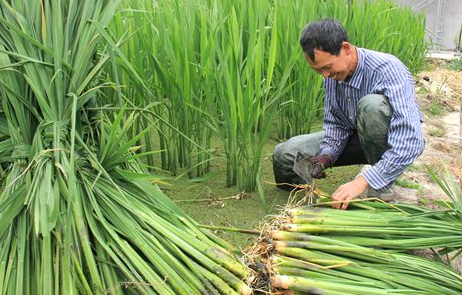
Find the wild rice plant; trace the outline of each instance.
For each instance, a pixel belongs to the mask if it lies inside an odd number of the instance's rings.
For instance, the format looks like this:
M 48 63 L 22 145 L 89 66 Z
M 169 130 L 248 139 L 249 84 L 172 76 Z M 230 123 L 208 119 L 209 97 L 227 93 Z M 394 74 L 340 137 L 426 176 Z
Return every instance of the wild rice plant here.
M 276 69 L 279 69 L 281 65 L 294 63 L 293 68 L 290 74 L 287 84 L 290 85 L 287 91 L 282 97 L 278 106 L 277 129 L 279 138 L 284 139 L 295 135 L 304 134 L 311 132 L 313 123 L 317 121 L 322 116 L 322 112 L 324 99 L 324 90 L 322 84 L 322 77 L 310 69 L 303 54 L 299 44 L 300 31 L 306 24 L 307 20 L 313 20 L 318 18 L 318 2 L 310 1 L 289 0 L 287 1 L 275 1 L 274 4 L 280 12 L 279 29 L 277 47 L 278 56 Z M 276 70 L 275 81 L 283 74 Z M 295 19 L 294 15 L 299 15 Z
M 219 135 L 223 142 L 227 158 L 227 185 L 237 184 L 238 188 L 253 191 L 256 187 L 259 175 L 259 162 L 263 146 L 266 142 L 275 114 L 278 100 L 286 89 L 286 82 L 292 68 L 293 62 L 278 69 L 283 73 L 276 86 L 273 81 L 273 77 L 277 58 L 277 51 L 278 25 L 280 12 L 276 9 L 273 13 L 269 3 L 261 2 L 246 2 L 234 2 L 228 11 L 222 10 L 225 14 L 220 17 L 229 21 L 220 23 L 217 41 L 216 78 L 216 113 L 220 114 L 216 124 Z M 272 14 L 274 27 L 267 27 L 268 19 Z
M 425 39 L 425 16 L 421 13 L 417 13 L 413 11 L 408 7 L 400 7 L 392 1 L 384 0 L 373 1 L 363 0 L 349 1 L 346 13 L 342 12 L 341 17 L 353 43 L 358 46 L 380 51 L 390 53 L 396 56 L 408 66 L 412 73 L 417 73 L 423 66 L 425 62 L 425 55 L 429 48 L 429 44 Z
M 276 59 L 277 32 L 268 27 L 269 18 L 278 19 L 278 15 L 273 15 L 270 2 L 255 3 L 223 1 L 161 1 L 138 8 L 134 3 L 129 4 L 132 12 L 139 18 L 129 18 L 123 19 L 134 25 L 134 44 L 141 40 L 139 59 L 143 57 L 143 62 L 135 62 L 138 66 L 150 69 L 154 74 L 148 80 L 159 102 L 156 110 L 174 130 L 159 122 L 159 133 L 163 168 L 177 173 L 177 166 L 191 159 L 192 155 L 197 154 L 197 164 L 208 163 L 210 156 L 203 152 L 209 150 L 211 132 L 215 131 L 223 143 L 227 160 L 227 185 L 238 185 L 239 189 L 255 190 L 259 170 L 259 160 L 263 145 L 266 141 L 276 109 L 276 101 L 283 91 L 293 63 L 277 68 L 280 73 L 277 86 L 273 81 Z M 194 150 L 191 140 L 201 146 L 202 150 Z M 152 97 L 145 97 L 145 105 L 151 103 Z M 120 21 L 115 26 L 121 28 L 126 24 Z M 140 24 L 140 19 L 146 18 L 145 24 Z M 194 164 L 183 165 L 190 169 Z
M 135 153 L 140 147 L 135 145 L 150 129 L 143 130 L 134 137 L 130 136 L 137 120 L 137 113 L 129 113 L 122 109 L 114 115 L 91 111 L 86 108 L 97 109 L 103 97 L 101 79 L 108 76 L 102 71 L 111 57 L 110 46 L 103 41 L 105 30 L 117 8 L 119 1 L 64 1 L 56 0 L 33 2 L 22 0 L 0 2 L 0 119 L 0 165 L 2 169 L 0 189 L 0 294 L 172 294 L 248 294 L 252 292 L 242 280 L 249 275 L 249 270 L 234 256 L 233 247 L 197 227 L 196 223 L 186 216 L 150 182 L 152 178 L 138 159 L 144 155 Z
M 156 128 L 161 157 L 161 168 L 176 174 L 184 167 L 190 177 L 203 175 L 209 170 L 211 155 L 210 149 L 212 129 L 209 123 L 207 99 L 214 99 L 207 93 L 212 91 L 207 85 L 211 71 L 208 65 L 214 57 L 207 40 L 202 40 L 209 29 L 209 21 L 206 9 L 196 1 L 187 0 L 167 1 L 130 1 L 126 0 L 111 26 L 116 37 L 120 40 L 117 45 L 123 58 L 118 60 L 119 69 L 114 73 L 114 77 L 121 77 L 120 82 L 123 86 L 125 95 L 133 99 L 133 103 L 138 107 L 152 110 L 149 121 L 145 120 L 140 128 L 154 123 Z M 147 149 L 155 146 L 152 137 L 153 133 L 149 133 L 144 141 Z M 149 163 L 153 164 L 155 159 L 149 158 Z

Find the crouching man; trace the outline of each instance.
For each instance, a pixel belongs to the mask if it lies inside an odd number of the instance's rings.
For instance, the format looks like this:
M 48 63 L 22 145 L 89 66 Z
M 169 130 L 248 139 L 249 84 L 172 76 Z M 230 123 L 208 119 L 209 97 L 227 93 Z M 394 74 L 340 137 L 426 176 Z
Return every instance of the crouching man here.
M 388 191 L 396 179 L 422 152 L 424 147 L 424 140 L 421 127 L 421 115 L 414 96 L 414 80 L 408 68 L 398 59 L 392 55 L 357 47 L 349 43 L 346 31 L 339 22 L 331 19 L 325 19 L 307 24 L 301 35 L 300 43 L 309 66 L 324 77 L 325 96 L 324 123 L 324 131 L 292 137 L 287 141 L 276 146 L 273 158 L 273 168 L 277 183 L 287 183 L 300 184 L 305 182 L 292 170 L 298 153 L 305 155 L 316 169 L 312 169 L 312 178 L 325 178 L 325 168 L 355 164 L 371 164 L 371 168 L 365 171 L 357 178 L 340 186 L 332 195 L 333 200 L 339 202 L 333 207 L 346 209 L 349 202 L 363 193 L 374 190 L 379 194 Z

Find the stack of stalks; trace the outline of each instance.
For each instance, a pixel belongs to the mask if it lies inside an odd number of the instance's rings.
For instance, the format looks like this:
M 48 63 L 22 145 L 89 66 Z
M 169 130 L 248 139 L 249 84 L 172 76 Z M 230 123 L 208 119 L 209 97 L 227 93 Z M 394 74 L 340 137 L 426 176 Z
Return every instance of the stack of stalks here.
M 433 248 L 444 248 L 449 251 L 462 248 L 462 214 L 453 209 L 441 210 L 434 210 L 403 204 L 385 204 L 377 202 L 363 202 L 362 206 L 369 209 L 363 210 L 359 209 L 353 210 L 340 210 L 324 207 L 317 208 L 309 207 L 300 207 L 287 211 L 290 218 L 289 222 L 283 225 L 283 230 L 291 232 L 300 232 L 311 234 L 335 236 L 336 240 L 343 241 L 361 246 L 405 251 L 407 250 Z
M 258 278 L 257 288 L 264 289 L 268 288 L 275 294 L 330 294 L 334 295 L 367 294 L 462 294 L 462 277 L 442 263 L 404 253 L 407 250 L 439 247 L 439 253 L 446 253 L 462 248 L 462 216 L 457 209 L 431 210 L 405 204 L 389 204 L 378 202 L 361 201 L 353 205 L 351 210 L 338 210 L 322 206 L 308 206 L 289 209 L 283 214 L 275 217 L 263 230 L 260 240 L 252 248 L 248 256 L 252 258 L 254 265 L 264 266 L 266 273 Z
M 20 294 L 47 295 L 83 295 L 124 294 L 162 295 L 249 294 L 253 291 L 242 280 L 250 275 L 249 269 L 234 255 L 231 247 L 208 232 L 202 230 L 150 182 L 154 177 L 146 173 L 146 168 L 139 159 L 144 155 L 135 153 L 140 147 L 135 145 L 148 130 L 134 133 L 138 115 L 121 110 L 115 114 L 106 110 L 95 112 L 87 109 L 101 104 L 103 94 L 101 89 L 107 87 L 105 67 L 114 52 L 108 48 L 106 28 L 117 9 L 120 0 L 44 1 L 8 0 L 0 2 L 0 166 L 0 295 Z

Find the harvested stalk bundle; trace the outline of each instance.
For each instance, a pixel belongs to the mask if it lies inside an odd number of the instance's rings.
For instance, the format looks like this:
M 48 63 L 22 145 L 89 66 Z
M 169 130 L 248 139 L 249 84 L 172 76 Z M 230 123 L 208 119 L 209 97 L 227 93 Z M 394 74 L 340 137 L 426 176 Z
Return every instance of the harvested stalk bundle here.
M 276 216 L 262 232 L 262 237 L 249 251 L 248 256 L 253 263 L 255 268 L 266 269 L 266 273 L 259 275 L 255 288 L 268 289 L 276 294 L 429 294 L 462 294 L 462 277 L 444 264 L 403 253 L 361 246 L 349 241 L 347 234 L 340 230 L 341 214 L 345 214 L 345 224 L 352 228 L 361 227 L 357 236 L 361 237 L 361 230 L 366 235 L 373 230 L 365 231 L 363 227 L 370 222 L 371 227 L 391 219 L 411 214 L 431 215 L 426 209 L 404 205 L 393 205 L 396 209 L 386 210 L 376 218 L 372 217 L 373 213 L 368 210 L 352 210 L 348 211 L 329 209 L 298 208 L 287 210 L 288 214 Z M 325 231 L 324 225 L 333 231 L 328 236 L 317 235 Z M 337 219 L 328 219 L 330 210 L 335 211 Z M 359 206 L 376 206 L 374 202 L 366 202 Z M 367 218 L 359 218 L 362 211 L 368 212 Z M 312 222 L 310 224 L 296 223 L 295 220 Z M 377 236 L 387 234 L 377 230 Z M 306 226 L 309 230 L 296 231 Z M 377 207 L 390 206 L 380 203 Z M 304 214 L 313 211 L 318 214 Z M 343 233 L 342 239 L 338 238 Z M 408 237 L 407 233 L 402 236 Z
M 146 174 L 134 146 L 147 131 L 142 132 L 133 138 L 128 135 L 136 122 L 136 115 L 121 111 L 115 115 L 91 112 L 86 109 L 89 104 L 97 106 L 104 86 L 100 79 L 106 76 L 104 66 L 112 53 L 102 41 L 102 36 L 120 1 L 104 0 L 89 1 L 55 0 L 32 1 L 10 0 L 0 4 L 0 163 L 0 294 L 35 294 L 39 295 L 62 294 L 157 294 L 168 295 L 185 294 L 250 294 L 251 290 L 243 280 L 250 275 L 250 271 L 233 253 L 234 249 L 208 232 L 198 228 L 196 223 L 185 215 L 150 182 L 153 177 Z
M 355 204 L 362 207 L 351 210 L 338 210 L 326 207 L 315 208 L 311 207 L 302 207 L 289 210 L 290 221 L 284 225 L 284 230 L 291 232 L 301 232 L 320 235 L 334 236 L 336 240 L 348 242 L 357 245 L 387 249 L 404 250 L 435 248 L 444 248 L 444 252 L 448 252 L 462 248 L 462 213 L 455 209 L 433 210 L 406 204 L 385 204 L 377 202 L 361 202 Z

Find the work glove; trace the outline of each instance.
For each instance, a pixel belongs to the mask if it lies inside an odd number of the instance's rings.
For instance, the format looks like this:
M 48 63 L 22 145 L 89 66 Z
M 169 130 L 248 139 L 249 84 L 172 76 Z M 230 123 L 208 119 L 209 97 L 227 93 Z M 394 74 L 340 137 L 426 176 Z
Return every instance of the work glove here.
M 331 156 L 327 154 L 319 154 L 321 155 L 310 157 L 309 161 L 312 165 L 312 169 L 311 174 L 312 177 L 317 179 L 326 178 L 327 174 L 324 171 L 324 169 L 332 167 L 333 163 L 333 160 Z

